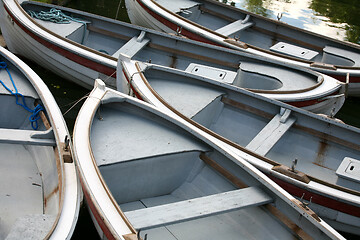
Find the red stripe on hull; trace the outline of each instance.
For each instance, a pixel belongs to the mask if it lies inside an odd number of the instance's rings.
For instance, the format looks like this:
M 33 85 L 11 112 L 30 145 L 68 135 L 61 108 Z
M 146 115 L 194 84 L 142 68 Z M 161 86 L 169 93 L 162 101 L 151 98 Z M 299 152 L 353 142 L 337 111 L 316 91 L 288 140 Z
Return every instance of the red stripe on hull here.
M 328 197 L 323 196 L 319 194 L 311 192 L 307 190 L 297 186 L 293 184 L 291 184 L 273 176 L 269 175 L 266 175 L 270 178 L 280 186 L 292 195 L 298 197 L 302 197 L 304 193 L 304 195 L 303 199 L 310 201 L 310 197 L 312 202 L 322 206 L 341 212 L 351 215 L 351 216 L 360 217 L 360 208 L 353 205 L 347 204 Z
M 344 83 L 346 83 L 346 74 L 338 75 L 340 74 L 327 74 L 330 76 Z M 358 76 L 351 76 L 350 74 L 349 82 L 352 83 L 360 83 L 360 77 Z M 360 70 L 359 71 L 360 73 Z
M 312 100 L 304 101 L 290 102 L 286 102 L 286 103 L 296 107 L 300 107 L 298 108 L 310 106 L 320 103 L 324 101 L 327 101 L 325 100 L 318 99 L 314 99 Z M 335 92 L 326 96 L 320 97 L 323 98 L 329 96 L 331 96 L 339 94 L 339 90 Z
M 129 84 L 130 88 L 131 88 L 135 95 L 138 99 L 143 100 L 143 99 L 139 93 L 138 93 L 130 82 L 130 80 L 126 73 L 125 73 L 124 69 L 122 70 L 124 75 L 126 79 Z
M 15 23 L 29 36 L 44 46 L 48 48 L 70 60 L 76 63 L 88 68 L 104 74 L 108 76 L 114 75 L 115 78 L 117 76 L 113 74 L 116 70 L 115 68 L 109 67 L 91 60 L 87 58 L 81 56 L 75 53 L 63 48 L 58 46 L 47 40 L 42 38 L 39 36 L 35 34 L 15 18 L 6 6 L 5 4 L 4 7 L 7 12 Z
M 154 12 L 146 6 L 139 0 L 137 0 L 137 3 L 147 12 L 153 17 L 160 22 L 166 26 L 171 29 L 175 32 L 178 32 L 181 28 L 181 35 L 182 35 L 191 39 L 194 40 L 214 45 L 219 45 L 214 42 L 206 38 L 204 38 L 195 33 L 192 32 L 187 30 L 187 29 L 182 28 L 182 26 L 178 26 L 178 25 L 163 17 Z
M 100 215 L 92 201 L 92 199 L 89 194 L 86 187 L 85 187 L 81 177 L 80 180 L 80 182 L 82 186 L 83 192 L 86 199 L 91 212 L 95 218 L 99 226 L 103 232 L 107 239 L 116 239 L 104 222 L 104 218 Z

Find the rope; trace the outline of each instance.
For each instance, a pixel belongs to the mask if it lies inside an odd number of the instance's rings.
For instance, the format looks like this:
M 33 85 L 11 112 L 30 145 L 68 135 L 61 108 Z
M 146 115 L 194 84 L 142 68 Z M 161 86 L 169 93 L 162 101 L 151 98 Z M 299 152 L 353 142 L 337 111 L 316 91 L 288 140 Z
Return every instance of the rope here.
M 59 24 L 69 24 L 72 22 L 76 22 L 81 23 L 85 25 L 84 30 L 84 35 L 83 33 L 81 44 L 85 43 L 84 42 L 85 37 L 86 33 L 86 22 L 76 18 L 74 18 L 65 14 L 60 10 L 55 8 L 52 8 L 48 11 L 43 11 L 37 12 L 30 10 L 27 11 L 29 15 L 33 18 L 36 18 L 41 20 L 48 21 Z
M 16 98 L 16 104 L 22 107 L 27 111 L 33 114 L 29 117 L 29 120 L 33 129 L 35 130 L 39 127 L 38 126 L 37 120 L 40 118 L 39 113 L 40 111 L 44 111 L 44 108 L 39 104 L 32 110 L 26 105 L 25 98 L 22 94 L 18 92 L 18 89 L 17 89 L 13 79 L 9 70 L 6 63 L 4 62 L 0 62 L 0 71 L 4 68 L 7 72 L 9 76 L 15 91 L 14 93 L 10 88 L 9 89 L 1 79 L 0 82 L 4 88 Z M 19 97 L 21 101 L 20 103 L 19 101 Z
M 50 21 L 55 23 L 64 24 L 68 24 L 72 22 L 72 21 L 81 23 L 86 24 L 84 21 L 74 18 L 65 14 L 60 10 L 53 8 L 52 8 L 48 11 L 43 11 L 37 12 L 30 10 L 28 10 L 28 13 L 31 17 L 46 21 Z

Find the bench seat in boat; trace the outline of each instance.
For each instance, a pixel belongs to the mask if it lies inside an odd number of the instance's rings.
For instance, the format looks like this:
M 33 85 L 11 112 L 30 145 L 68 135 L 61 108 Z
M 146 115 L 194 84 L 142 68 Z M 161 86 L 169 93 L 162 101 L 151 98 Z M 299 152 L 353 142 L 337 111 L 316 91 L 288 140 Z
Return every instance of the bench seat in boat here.
M 46 131 L 24 130 L 16 129 L 8 129 L 0 128 L 0 143 L 7 143 L 26 144 L 37 145 L 50 146 L 54 146 L 56 145 L 52 129 L 50 129 Z
M 316 57 L 319 53 L 315 51 L 301 47 L 287 43 L 283 42 L 278 42 L 270 48 L 270 50 L 283 54 L 284 54 L 300 58 L 307 60 L 310 60 Z
M 216 32 L 225 36 L 229 36 L 240 31 L 246 30 L 248 28 L 252 27 L 254 24 L 254 22 L 250 22 L 242 19 L 240 19 L 222 27 L 216 30 Z
M 141 229 L 159 226 L 193 219 L 200 218 L 248 207 L 258 206 L 272 202 L 272 198 L 256 187 L 250 187 L 248 188 L 235 190 L 198 198 L 172 203 L 158 206 L 131 211 L 125 213 L 128 218 L 136 229 Z

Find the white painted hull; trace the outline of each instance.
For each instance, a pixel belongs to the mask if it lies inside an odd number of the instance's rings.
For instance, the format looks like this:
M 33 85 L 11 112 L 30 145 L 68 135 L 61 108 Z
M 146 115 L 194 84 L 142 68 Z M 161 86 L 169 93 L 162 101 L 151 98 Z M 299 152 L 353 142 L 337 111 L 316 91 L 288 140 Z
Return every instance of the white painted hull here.
M 72 147 L 71 142 L 68 150 L 64 149 L 66 139 L 70 136 L 66 126 L 66 123 L 58 106 L 53 96 L 43 81 L 23 62 L 13 54 L 1 47 L 1 56 L 8 65 L 15 65 L 23 76 L 23 80 L 28 80 L 30 84 L 36 92 L 35 99 L 40 98 L 43 105 L 47 113 L 47 117 L 54 136 L 55 146 L 53 147 L 30 145 L 18 143 L 9 144 L 8 148 L 11 153 L 13 147 L 16 152 L 16 146 L 20 145 L 20 151 L 14 155 L 18 158 L 14 163 L 18 161 L 23 157 L 22 151 L 27 151 L 31 152 L 34 147 L 34 158 L 38 168 L 36 172 L 42 179 L 38 186 L 42 187 L 43 194 L 41 198 L 44 202 L 39 213 L 44 215 L 44 220 L 37 221 L 35 217 L 33 221 L 25 222 L 26 228 L 35 229 L 34 232 L 24 230 L 24 233 L 16 230 L 18 226 L 15 223 L 8 236 L 19 238 L 27 237 L 33 239 L 37 239 L 42 228 L 41 221 L 48 224 L 46 220 L 51 219 L 55 215 L 55 221 L 49 232 L 43 232 L 47 239 L 70 239 L 74 231 L 78 218 L 79 210 L 82 198 L 81 188 L 74 162 L 65 161 L 65 154 L 72 158 Z M 32 164 L 26 161 L 23 166 L 19 166 L 16 180 L 14 184 L 18 182 L 26 168 Z M 28 200 L 31 205 L 32 198 L 29 193 L 29 199 L 22 199 L 24 206 L 21 202 L 13 208 L 20 209 L 25 207 Z M 15 70 L 11 68 L 10 72 L 13 76 L 14 83 L 21 88 L 20 82 L 21 78 L 16 78 L 17 75 Z M 11 219 L 13 213 L 8 213 L 3 215 L 2 224 Z M 35 204 L 25 211 L 36 215 L 37 204 Z M 11 191 L 28 191 L 29 187 L 23 190 L 19 189 L 21 185 L 16 187 Z M 9 199 L 14 198 L 15 205 L 18 194 L 8 195 Z M 20 221 L 28 216 L 19 216 Z M 55 183 L 57 184 L 56 189 L 51 189 Z M 5 233 L 2 227 L 0 235 Z M 44 156 L 43 149 L 48 152 Z M 39 180 L 31 180 L 35 184 Z M 8 141 L 3 139 L 2 144 Z M 31 178 L 30 172 L 27 178 Z M 13 109 L 16 108 L 15 101 Z M 7 127 L 1 129 L 6 131 Z M 7 78 L 2 78 L 3 81 Z M 22 132 L 22 129 L 17 130 Z M 5 169 L 10 166 L 5 166 Z M 3 207 L 6 208 L 4 203 Z
M 144 233 L 148 233 L 148 237 L 152 237 L 155 239 L 172 239 L 169 233 L 173 232 L 174 227 L 177 223 L 168 228 L 159 231 L 156 227 L 147 232 L 147 228 L 141 229 L 142 235 L 135 227 L 136 222 L 121 205 L 118 198 L 122 196 L 126 197 L 131 194 L 123 194 L 114 190 L 113 183 L 106 177 L 99 159 L 103 157 L 102 152 L 94 142 L 90 145 L 88 139 L 98 132 L 98 128 L 93 125 L 96 119 L 93 119 L 99 106 L 103 109 L 107 109 L 107 104 L 115 104 L 117 107 L 113 115 L 104 112 L 104 121 L 108 121 L 117 116 L 116 111 L 122 109 L 123 103 L 133 113 L 132 106 L 136 106 L 135 112 L 141 112 L 140 117 L 143 112 L 143 107 L 152 109 L 145 115 L 152 114 L 160 114 L 164 121 L 170 121 L 192 133 L 192 139 L 200 138 L 210 144 L 222 144 L 219 141 L 193 127 L 192 125 L 178 119 L 176 121 L 165 111 L 160 111 L 152 106 L 107 88 L 103 82 L 97 80 L 94 89 L 80 111 L 75 125 L 74 136 L 74 147 L 84 190 L 85 196 L 89 202 L 89 207 L 101 238 L 104 239 L 121 238 L 128 239 L 136 238 L 137 233 L 144 239 Z M 291 208 L 293 207 L 297 208 L 297 204 L 291 204 L 291 207 L 286 204 L 296 200 L 266 177 L 258 171 L 251 165 L 241 159 L 236 159 L 232 152 L 227 152 L 228 159 L 232 159 L 248 173 L 258 181 L 262 183 L 271 191 L 271 195 L 283 203 L 275 206 L 285 214 L 281 218 L 283 221 L 287 216 L 299 226 L 295 232 L 292 224 L 288 232 L 284 231 L 283 227 L 277 228 L 277 231 L 266 231 L 266 227 L 278 225 L 272 220 L 256 228 L 250 229 L 251 227 L 242 230 L 244 226 L 239 227 L 238 223 L 231 221 L 226 224 L 214 224 L 216 234 L 222 233 L 227 236 L 233 236 L 233 232 L 238 232 L 238 236 L 244 234 L 249 237 L 254 235 L 259 236 L 271 235 L 284 236 L 289 234 L 303 234 L 304 232 L 316 238 L 344 239 L 343 237 L 330 228 L 324 221 L 314 221 L 313 217 L 298 218 L 298 213 L 292 216 Z M 208 239 L 207 234 L 214 229 L 197 229 L 194 231 L 183 230 L 189 226 L 196 227 L 197 222 L 190 222 L 186 219 L 180 223 L 184 223 L 177 233 L 183 231 L 183 234 L 179 235 L 176 239 L 194 239 L 196 234 L 200 234 L 204 239 Z M 130 148 L 113 148 L 111 149 L 117 151 L 124 153 L 124 159 L 114 164 L 118 164 L 126 163 L 126 159 L 134 155 L 131 149 L 142 148 L 128 141 Z M 177 146 L 176 138 L 166 139 L 166 144 Z M 157 217 L 157 214 L 143 215 L 142 219 Z M 116 126 L 112 125 L 110 130 L 113 134 L 117 134 L 116 129 L 120 129 Z M 127 183 L 123 183 L 121 187 L 130 187 L 126 184 L 132 184 L 134 181 L 128 179 Z M 255 218 L 251 224 L 259 224 L 263 219 Z M 145 148 L 135 152 L 141 155 L 149 150 Z M 248 215 L 245 209 L 243 214 L 237 215 L 237 219 L 242 219 L 241 215 Z M 308 216 L 300 207 L 301 217 Z M 132 128 L 127 128 L 133 137 L 138 134 L 132 132 Z M 257 207 L 253 207 L 251 211 L 259 214 Z M 122 141 L 117 141 L 116 146 L 124 146 Z M 302 229 L 303 221 L 307 221 L 306 228 Z M 140 134 L 147 132 L 148 128 L 144 127 Z M 102 140 L 98 142 L 104 146 L 108 144 Z M 245 221 L 244 225 L 248 224 L 249 217 L 245 217 Z M 234 224 L 238 227 L 231 229 L 227 228 Z M 99 131 L 106 137 L 108 132 Z M 163 149 L 158 149 L 153 153 L 156 157 L 157 152 Z M 144 191 L 135 191 L 136 196 Z M 185 139 L 181 141 L 180 146 L 186 142 Z M 151 121 L 154 121 L 155 115 L 152 115 Z M 152 171 L 149 171 L 146 177 L 146 180 Z M 180 131 L 175 131 L 181 138 Z M 150 124 L 153 128 L 158 124 Z M 123 127 L 130 126 L 124 123 Z M 116 174 L 119 171 L 110 171 Z M 148 141 L 144 139 L 141 144 Z M 134 119 L 131 122 L 139 122 Z M 148 122 L 141 119 L 140 122 Z M 102 159 L 105 163 L 108 159 Z M 261 210 L 268 211 L 262 207 Z M 154 165 L 152 169 L 157 169 Z M 208 204 L 206 208 L 211 208 Z M 288 221 L 285 225 L 289 226 Z M 107 139 L 111 141 L 112 137 Z M 205 184 L 210 187 L 211 184 Z M 220 149 L 224 149 L 218 145 Z
M 191 39 L 222 46 L 266 57 L 270 59 L 298 66 L 312 69 L 329 75 L 343 82 L 346 82 L 346 74 L 349 73 L 350 75 L 349 96 L 360 96 L 359 88 L 356 86 L 360 84 L 360 70 L 358 66 L 352 67 L 346 67 L 336 66 L 334 70 L 328 69 L 321 67 L 317 67 L 305 61 L 299 61 L 294 58 L 287 58 L 284 54 L 280 55 L 272 54 L 271 51 L 263 51 L 263 49 L 259 50 L 259 48 L 249 46 L 248 48 L 239 47 L 226 41 L 228 37 L 214 33 L 214 31 L 209 29 L 191 21 L 181 17 L 177 14 L 175 14 L 169 10 L 159 7 L 157 1 L 149 0 L 125 0 L 128 12 L 129 18 L 133 24 L 143 26 L 170 33 L 176 34 L 176 32 L 183 31 L 180 34 Z M 297 29 L 298 32 L 304 32 L 304 34 L 312 35 L 316 35 L 301 29 Z M 294 29 L 296 28 L 283 23 L 282 27 Z M 261 20 L 265 22 L 268 20 L 260 16 Z M 257 17 L 257 14 L 251 14 L 252 17 Z M 317 38 L 321 39 L 322 35 L 318 35 Z M 354 49 L 358 49 L 357 45 Z M 249 15 L 251 13 L 244 13 Z
M 266 156 L 272 147 L 263 153 L 258 153 L 254 150 L 248 149 L 249 137 L 263 132 L 262 128 L 266 129 L 268 122 L 261 125 L 254 133 L 245 129 L 252 129 L 252 124 L 256 122 L 256 118 L 250 118 L 244 117 L 250 113 L 236 117 L 237 110 L 223 110 L 220 104 L 206 105 L 201 100 L 197 100 L 204 108 L 193 106 L 194 100 L 188 96 L 182 98 L 170 90 L 172 86 L 176 86 L 177 92 L 185 94 L 188 85 L 174 85 L 166 84 L 163 80 L 158 82 L 153 88 L 149 87 L 152 81 L 156 82 L 156 73 L 149 73 L 149 80 L 146 77 L 148 69 L 142 68 L 134 61 L 124 58 L 118 66 L 124 74 L 117 76 L 127 82 L 133 75 L 131 83 L 136 96 L 149 102 L 172 115 L 177 114 L 183 118 L 207 132 L 211 132 L 219 139 L 231 145 L 230 149 L 260 169 L 281 186 L 299 198 L 304 193 L 307 198 L 314 197 L 313 201 L 316 205 L 315 209 L 320 216 L 333 222 L 335 227 L 342 231 L 349 232 L 360 236 L 360 215 L 358 214 L 360 207 L 359 183 L 356 177 L 346 186 L 338 190 L 337 182 L 341 183 L 343 179 L 334 173 L 344 158 L 356 152 L 355 159 L 359 159 L 360 154 L 358 146 L 347 148 L 342 154 L 335 149 L 329 151 L 330 153 L 322 153 L 321 146 L 331 140 L 314 140 L 320 142 L 313 142 L 311 131 L 305 130 L 312 127 L 316 131 L 320 131 L 317 136 L 334 132 L 326 129 L 331 126 L 337 129 L 337 135 L 330 138 L 336 139 L 353 135 L 347 139 L 351 145 L 356 142 L 360 144 L 360 131 L 356 128 L 341 124 L 322 116 L 317 116 L 294 108 L 290 111 L 299 112 L 294 118 L 300 123 L 299 129 L 304 128 L 304 132 L 294 136 L 289 142 L 301 140 L 302 142 L 286 147 L 281 147 L 287 140 L 281 144 L 276 141 L 275 150 L 269 157 L 278 163 L 282 155 L 286 154 L 285 161 L 280 162 L 290 168 L 289 159 L 300 158 L 309 160 L 309 166 L 300 171 L 319 179 L 313 180 L 308 183 L 301 182 L 296 179 L 279 173 L 273 170 L 274 163 L 269 164 L 266 160 L 260 160 L 261 156 Z M 256 103 L 261 97 L 251 93 L 242 92 L 243 95 L 253 96 L 253 100 L 249 100 L 249 107 L 245 104 L 248 100 L 238 99 L 239 105 L 246 105 L 238 108 L 250 109 L 256 106 L 266 111 L 264 106 L 260 102 Z M 314 164 L 320 165 L 324 163 L 316 163 L 318 156 L 326 155 L 334 170 L 326 167 L 315 170 Z M 327 174 L 333 176 L 338 181 L 332 181 L 332 186 L 327 186 Z M 301 125 L 315 118 L 317 122 L 310 126 L 305 127 Z M 167 76 L 163 73 L 162 77 L 167 79 L 179 77 L 180 73 Z M 225 93 L 226 97 L 232 95 L 224 90 L 218 90 Z M 212 103 L 217 101 L 218 97 L 210 98 Z M 296 148 L 303 150 L 292 155 Z M 285 130 L 275 130 L 274 134 L 283 132 Z M 268 105 L 280 105 L 280 103 L 272 102 Z M 140 71 L 145 75 L 133 74 Z M 319 145 L 319 149 L 309 149 Z M 267 136 L 263 136 L 263 141 L 266 142 Z M 242 143 L 240 148 L 235 142 Z M 265 144 L 261 146 L 272 146 L 270 141 L 269 145 Z M 206 99 L 201 94 L 199 99 Z M 235 109 L 237 105 L 233 105 L 231 109 Z M 349 194 L 347 187 L 352 189 Z M 235 98 L 235 94 L 228 98 Z M 299 135 L 310 136 L 305 138 Z M 306 155 L 309 150 L 312 154 Z M 179 104 L 173 100 L 178 99 Z M 206 108 L 211 105 L 211 110 Z M 286 134 L 281 137 L 291 136 Z M 209 91 L 208 96 L 213 93 Z M 329 171 L 325 175 L 324 171 Z
M 26 24 L 27 21 L 25 16 L 18 8 L 13 1 L 8 2 L 10 8 L 15 11 L 11 13 L 20 15 L 14 16 L 19 25 L 16 25 L 13 20 L 4 7 L 2 7 L 2 20 L 1 29 L 9 49 L 13 52 L 23 56 L 52 71 L 56 74 L 76 83 L 77 84 L 89 89 L 93 84 L 95 78 L 105 78 L 103 74 L 93 69 L 96 67 L 88 67 L 81 62 L 84 61 L 90 61 L 90 65 L 96 65 L 96 62 L 102 61 L 98 57 L 79 50 L 80 49 L 67 43 L 61 39 L 55 38 L 32 23 Z M 115 68 L 115 64 L 111 67 Z M 72 57 L 68 58 L 70 54 Z M 105 63 L 101 63 L 106 65 L 106 60 Z
M 82 45 L 64 38 L 55 35 L 49 31 L 44 31 L 43 27 L 30 21 L 26 15 L 22 12 L 22 8 L 12 1 L 6 1 L 7 7 L 3 8 L 3 21 L 2 28 L 4 36 L 11 50 L 20 54 L 49 69 L 57 74 L 86 88 L 90 88 L 95 78 L 99 78 L 103 80 L 112 87 L 116 87 L 115 79 L 116 59 L 111 54 L 107 56 Z M 301 107 L 307 110 L 328 115 L 333 115 L 340 109 L 344 102 L 344 89 L 339 82 L 323 74 L 325 81 L 314 89 L 303 91 L 299 93 L 281 93 L 283 92 L 262 94 L 267 97 L 283 101 L 295 106 Z M 153 19 L 146 19 L 145 17 L 144 22 L 152 22 Z M 336 97 L 327 98 L 331 95 L 335 95 Z M 137 15 L 140 19 L 144 15 Z M 108 22 L 105 24 L 114 24 Z

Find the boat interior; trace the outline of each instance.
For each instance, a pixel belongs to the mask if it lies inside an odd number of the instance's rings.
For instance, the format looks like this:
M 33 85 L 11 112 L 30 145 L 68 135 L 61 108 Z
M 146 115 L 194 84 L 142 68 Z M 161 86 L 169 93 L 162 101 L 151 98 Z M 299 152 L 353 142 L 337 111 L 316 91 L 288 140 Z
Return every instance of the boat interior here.
M 205 46 L 195 46 L 187 42 L 181 41 L 177 38 L 163 38 L 164 34 L 158 34 L 147 32 L 142 29 L 112 20 L 94 16 L 87 16 L 63 11 L 67 16 L 72 16 L 78 21 L 72 21 L 67 24 L 59 24 L 34 18 L 40 24 L 51 31 L 61 36 L 74 41 L 87 47 L 105 53 L 118 59 L 119 54 L 123 54 L 135 60 L 156 64 L 190 72 L 196 74 L 216 80 L 252 90 L 276 92 L 280 93 L 284 91 L 289 92 L 301 92 L 314 88 L 322 82 L 322 76 L 309 71 L 276 64 L 269 62 L 263 65 L 263 60 L 251 57 L 245 54 L 241 55 L 234 51 L 228 51 L 225 55 L 224 49 L 216 48 L 208 48 Z M 32 11 L 36 12 L 50 10 L 40 5 L 42 3 L 26 2 L 22 5 L 27 12 Z
M 192 119 L 209 129 L 247 149 L 261 156 L 274 160 L 274 165 L 281 164 L 290 167 L 293 161 L 297 159 L 296 170 L 330 183 L 360 191 L 360 179 L 356 176 L 359 171 L 360 155 L 360 145 L 355 133 L 341 129 L 334 125 L 299 112 L 298 110 L 287 105 L 277 104 L 273 101 L 254 97 L 252 93 L 247 92 L 219 84 L 214 81 L 206 81 L 198 77 L 168 69 L 153 66 L 146 68 L 143 72 L 146 79 L 155 92 L 172 107 L 187 117 Z M 346 169 L 340 170 L 345 162 L 348 164 Z
M 1 111 L 0 126 L 0 187 L 1 191 L 0 200 L 0 239 L 25 239 L 36 236 L 42 239 L 47 235 L 54 225 L 59 209 L 60 202 L 59 198 L 60 192 L 59 186 L 58 171 L 54 151 L 55 141 L 53 133 L 51 129 L 47 129 L 42 121 L 38 120 L 38 129 L 34 131 L 29 120 L 31 114 L 22 107 L 16 104 L 16 97 L 6 90 L 4 85 L 14 92 L 16 91 L 6 70 L 7 69 L 0 69 L 0 80 L 3 82 L 0 85 L 0 107 Z M 25 76 L 5 58 L 0 54 L 0 61 L 2 65 L 5 62 L 14 82 L 18 92 L 22 94 L 28 107 L 32 109 L 35 102 L 39 101 L 39 97 L 34 89 Z M 18 96 L 19 103 L 22 103 L 21 97 Z
M 153 0 L 158 4 L 183 17 L 212 31 L 225 37 L 237 39 L 237 40 L 272 52 L 297 58 L 301 60 L 328 64 L 337 66 L 360 67 L 360 50 L 328 39 L 315 37 L 309 34 L 277 24 L 276 21 L 265 21 L 235 8 L 228 8 L 212 2 L 207 1 L 181 0 L 177 1 Z
M 162 117 L 126 102 L 113 102 L 109 96 L 110 101 L 105 100 L 100 106 L 92 122 L 90 140 L 92 152 L 103 178 L 117 203 L 135 229 L 140 232 L 142 238 L 146 233 L 149 239 L 283 239 L 291 238 L 293 233 L 279 221 L 276 216 L 269 212 L 269 205 L 276 204 L 277 199 L 260 186 L 256 179 L 223 154 Z

